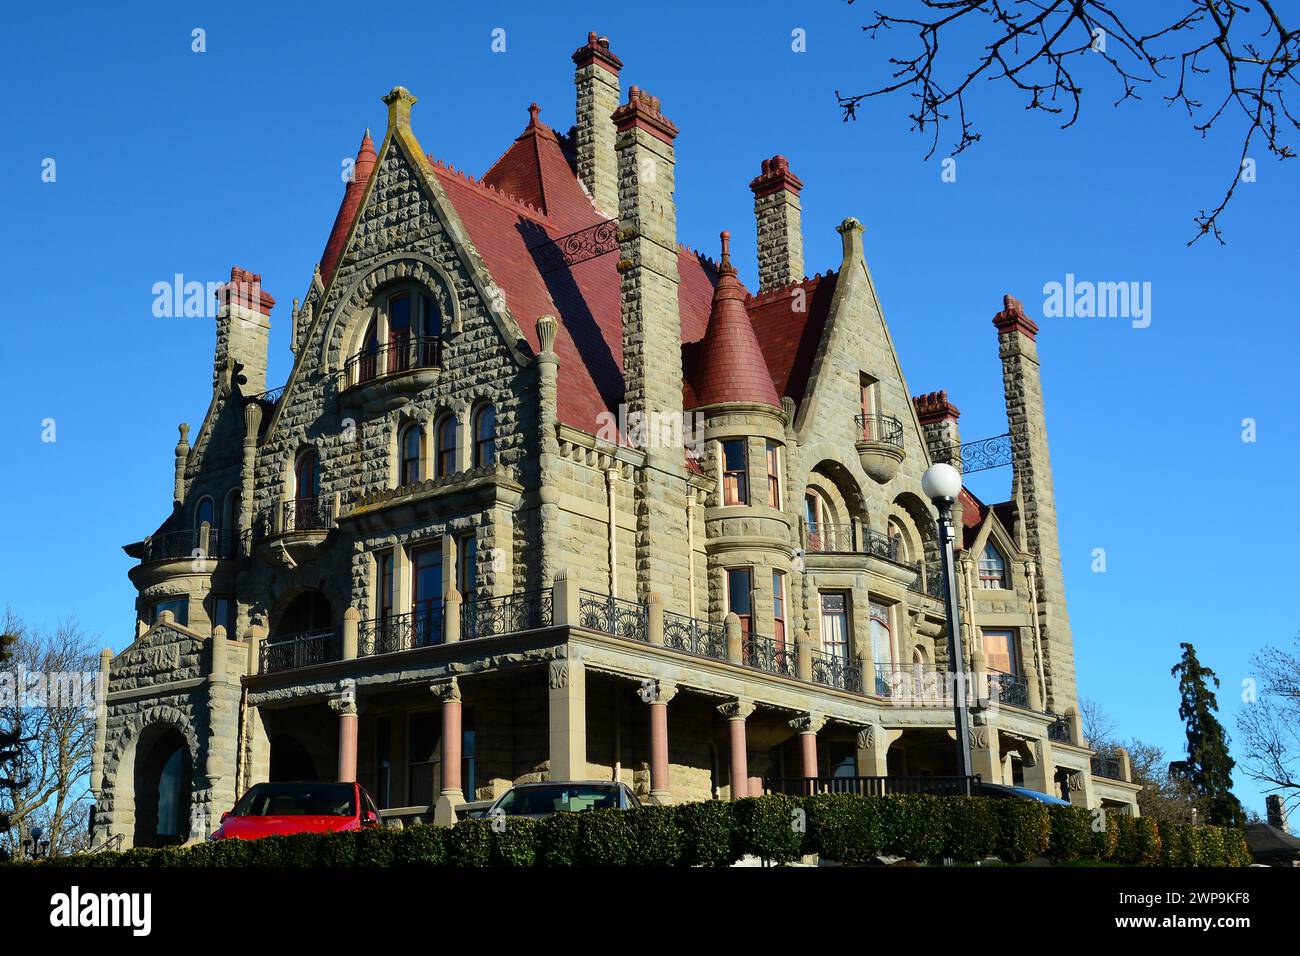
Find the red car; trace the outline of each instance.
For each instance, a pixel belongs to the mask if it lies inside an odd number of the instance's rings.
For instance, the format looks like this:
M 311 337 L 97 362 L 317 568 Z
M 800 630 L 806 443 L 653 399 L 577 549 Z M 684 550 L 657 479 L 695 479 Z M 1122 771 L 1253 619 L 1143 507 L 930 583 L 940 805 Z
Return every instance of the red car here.
M 380 825 L 378 810 L 362 786 L 356 783 L 308 782 L 260 783 L 251 787 L 237 803 L 233 810 L 223 813 L 219 826 L 210 839 L 254 839 L 267 836 L 314 832 L 329 832 L 355 830 Z

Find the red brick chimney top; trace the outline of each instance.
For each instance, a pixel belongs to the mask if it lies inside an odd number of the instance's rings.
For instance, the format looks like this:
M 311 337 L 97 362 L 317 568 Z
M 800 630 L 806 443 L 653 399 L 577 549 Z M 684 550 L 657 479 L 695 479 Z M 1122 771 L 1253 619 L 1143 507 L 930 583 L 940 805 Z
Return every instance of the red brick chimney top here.
M 616 75 L 620 72 L 623 65 L 621 59 L 611 52 L 608 37 L 598 36 L 594 31 L 588 33 L 587 43 L 572 54 L 572 60 L 579 68 L 595 62 Z
M 635 127 L 643 129 L 666 143 L 671 143 L 679 130 L 662 112 L 660 99 L 633 85 L 629 90 L 629 98 L 627 102 L 614 111 L 611 117 L 618 131 L 623 132 Z
M 767 196 L 784 189 L 798 196 L 804 185 L 803 181 L 791 171 L 786 157 L 779 154 L 761 162 L 761 173 L 751 181 L 750 187 L 757 197 Z
M 960 416 L 960 410 L 949 401 L 945 390 L 940 390 L 913 397 L 913 401 L 920 423 L 924 425 L 947 420 L 957 420 Z
M 1019 300 L 1010 295 L 1004 295 L 1004 309 L 993 317 L 993 323 L 997 328 L 1000 334 L 1012 331 L 1020 332 L 1026 335 L 1032 340 L 1036 339 L 1038 327 L 1026 314 Z
M 218 302 L 222 305 L 234 304 L 269 315 L 275 303 L 275 299 L 261 288 L 261 275 L 253 273 L 236 266 L 232 268 L 229 282 L 221 285 L 217 291 Z

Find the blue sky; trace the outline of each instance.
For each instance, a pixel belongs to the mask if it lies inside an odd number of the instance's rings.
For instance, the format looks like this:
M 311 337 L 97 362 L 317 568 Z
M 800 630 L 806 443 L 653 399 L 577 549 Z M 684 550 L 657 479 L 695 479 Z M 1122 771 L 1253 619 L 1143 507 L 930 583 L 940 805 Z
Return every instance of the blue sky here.
M 648 87 L 678 126 L 678 239 L 713 254 L 720 228 L 729 228 L 742 278 L 755 285 L 751 180 L 761 159 L 781 151 L 802 179 L 807 270 L 839 265 L 838 221 L 852 214 L 866 225 L 865 248 L 913 394 L 946 387 L 969 440 L 1005 431 L 993 314 L 1009 291 L 1038 319 L 1066 578 L 1082 694 L 1100 699 L 1126 735 L 1183 749 L 1172 666 L 1187 639 L 1225 682 L 1219 698 L 1229 727 L 1253 651 L 1289 640 L 1300 624 L 1287 600 L 1298 567 L 1284 503 L 1263 493 L 1296 467 L 1294 253 L 1283 230 L 1300 214 L 1295 172 L 1259 154 L 1258 182 L 1243 186 L 1223 221 L 1229 244 L 1185 246 L 1196 210 L 1217 202 L 1240 145 L 1227 128 L 1204 140 L 1155 96 L 1113 110 L 1115 92 L 1102 72 L 1084 73 L 1085 115 L 1067 132 L 999 87 L 980 85 L 973 105 L 983 141 L 958 159 L 956 182 L 941 182 L 940 158 L 922 162 L 927 143 L 909 133 L 904 99 L 872 101 L 856 123 L 842 124 L 832 91 L 857 91 L 885 74 L 884 51 L 858 29 L 871 10 L 835 2 L 802 9 L 771 3 L 643 7 L 558 3 L 413 6 L 382 16 L 354 3 L 90 5 L 80 13 L 25 3 L 11 12 L 0 45 L 7 150 L 0 152 L 4 215 L 0 252 L 14 282 L 3 300 L 0 345 L 0 567 L 0 599 L 33 624 L 74 616 L 116 650 L 131 640 L 133 594 L 121 545 L 150 533 L 168 511 L 178 421 L 198 426 L 211 395 L 212 320 L 153 316 L 151 286 L 178 273 L 203 282 L 221 280 L 233 263 L 260 273 L 276 299 L 268 383 L 288 377 L 288 304 L 305 291 L 341 198 L 340 168 L 368 126 L 383 133 L 382 93 L 400 83 L 420 96 L 412 123 L 426 151 L 479 175 L 524 126 L 532 99 L 559 130 L 573 123 L 572 51 L 596 28 L 624 60 L 623 84 Z M 1043 318 L 1043 286 L 1070 273 L 1083 280 L 1151 282 L 1151 326 L 1139 330 L 1123 319 Z M 990 501 L 1007 497 L 1009 469 L 973 478 L 972 489 Z M 1262 799 L 1239 771 L 1238 794 L 1262 813 Z M 206 53 L 191 52 L 193 28 L 206 30 Z M 1242 419 L 1257 420 L 1257 441 L 1242 442 Z M 1093 549 L 1106 549 L 1106 573 L 1092 572 Z M 493 29 L 505 29 L 506 52 L 491 52 Z M 42 442 L 42 420 L 55 419 L 57 441 Z M 44 159 L 56 160 L 57 181 L 41 182 Z M 806 30 L 806 53 L 790 49 L 794 29 Z

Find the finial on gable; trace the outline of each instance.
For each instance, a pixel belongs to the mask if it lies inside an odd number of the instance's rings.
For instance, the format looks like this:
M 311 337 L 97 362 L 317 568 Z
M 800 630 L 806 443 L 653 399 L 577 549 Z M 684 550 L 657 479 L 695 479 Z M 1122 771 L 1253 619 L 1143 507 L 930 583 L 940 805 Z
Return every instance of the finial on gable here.
M 418 100 L 410 91 L 401 86 L 396 86 L 383 98 L 383 102 L 388 106 L 388 125 L 390 129 L 410 128 L 410 116 L 412 107 Z

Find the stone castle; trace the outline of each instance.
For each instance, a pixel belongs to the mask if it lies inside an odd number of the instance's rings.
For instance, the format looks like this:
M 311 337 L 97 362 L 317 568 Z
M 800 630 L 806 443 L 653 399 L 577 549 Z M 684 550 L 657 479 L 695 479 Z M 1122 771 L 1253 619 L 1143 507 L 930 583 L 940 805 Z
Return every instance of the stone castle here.
M 293 372 L 279 389 L 265 381 L 272 299 L 256 275 L 237 268 L 219 292 L 212 401 L 196 434 L 181 424 L 170 512 L 156 532 L 126 547 L 137 592 L 135 642 L 100 659 L 109 692 L 99 719 L 92 782 L 96 839 L 144 846 L 203 837 L 248 786 L 263 780 L 358 779 L 391 822 L 452 820 L 461 806 L 535 779 L 619 779 L 651 802 L 728 799 L 796 786 L 873 788 L 883 776 L 920 786 L 956 773 L 951 706 L 941 700 L 947 653 L 935 510 L 922 493 L 920 475 L 933 461 L 971 468 L 975 451 L 959 437 L 959 411 L 942 391 L 911 397 L 864 258 L 860 222 L 841 221 L 842 260 L 834 270 L 805 277 L 799 179 L 784 156 L 763 159 L 752 182 L 760 264 L 757 290 L 746 290 L 730 261 L 726 232 L 716 262 L 677 243 L 675 126 L 656 97 L 622 82 L 623 62 L 594 33 L 575 53 L 576 125 L 565 134 L 546 126 L 535 103 L 523 132 L 478 180 L 426 155 L 411 124 L 416 97 L 400 86 L 387 95 L 388 128 L 377 149 L 367 131 L 318 267 L 289 317 Z M 955 505 L 961 626 L 977 693 L 971 757 L 984 782 L 1023 785 L 1085 806 L 1137 810 L 1125 754 L 1093 754 L 1081 732 L 1034 323 L 1010 296 L 994 318 L 1009 428 L 1000 445 L 1012 474 L 1010 500 L 988 505 L 965 491 Z

